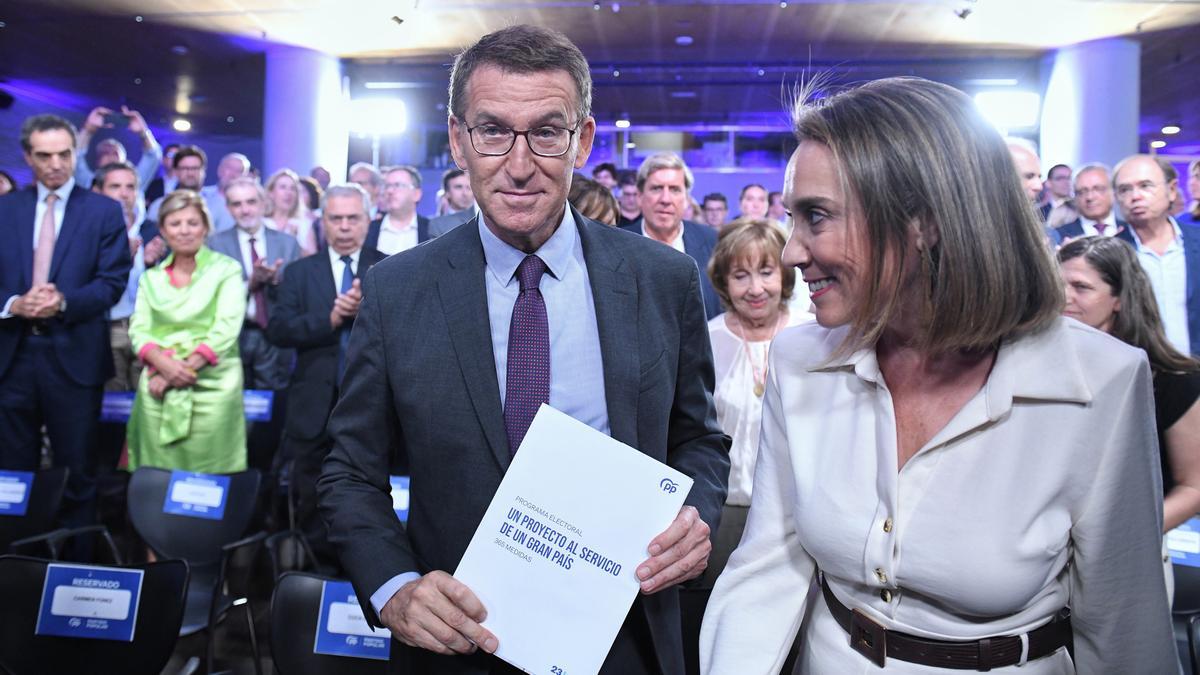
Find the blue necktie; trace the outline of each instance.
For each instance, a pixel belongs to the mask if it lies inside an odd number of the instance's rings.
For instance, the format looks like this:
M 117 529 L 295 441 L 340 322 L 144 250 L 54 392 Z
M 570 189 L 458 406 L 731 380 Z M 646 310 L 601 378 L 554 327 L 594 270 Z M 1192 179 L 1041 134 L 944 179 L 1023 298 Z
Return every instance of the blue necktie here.
M 351 331 L 352 323 L 346 321 L 340 326 L 338 360 L 337 380 L 340 385 L 345 368 L 345 360 Z M 354 279 L 353 271 L 351 266 L 352 258 L 348 255 L 343 255 L 340 259 L 344 264 L 341 285 L 338 294 L 345 294 L 351 290 Z
M 528 255 L 517 268 L 520 290 L 512 314 L 508 344 L 504 417 L 510 452 L 515 455 L 541 403 L 549 403 L 550 387 L 550 353 L 547 310 L 539 286 L 540 280 L 547 268 L 544 262 L 535 255 Z

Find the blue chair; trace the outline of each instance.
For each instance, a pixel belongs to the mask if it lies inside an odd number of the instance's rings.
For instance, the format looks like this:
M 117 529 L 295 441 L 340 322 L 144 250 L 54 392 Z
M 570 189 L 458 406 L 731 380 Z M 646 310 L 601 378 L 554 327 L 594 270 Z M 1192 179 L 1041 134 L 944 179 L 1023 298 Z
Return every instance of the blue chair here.
M 160 558 L 176 558 L 186 560 L 192 572 L 180 635 L 187 636 L 203 631 L 205 635 L 205 669 L 212 673 L 215 629 L 233 607 L 243 607 L 257 669 L 259 657 L 251 606 L 247 598 L 230 596 L 225 592 L 230 560 L 239 549 L 259 546 L 267 535 L 261 532 L 242 538 L 254 514 L 261 475 L 255 470 L 231 474 L 223 518 L 217 520 L 164 513 L 164 508 L 171 477 L 171 471 L 149 467 L 140 467 L 131 476 L 128 488 L 128 506 L 130 521 L 139 535 Z

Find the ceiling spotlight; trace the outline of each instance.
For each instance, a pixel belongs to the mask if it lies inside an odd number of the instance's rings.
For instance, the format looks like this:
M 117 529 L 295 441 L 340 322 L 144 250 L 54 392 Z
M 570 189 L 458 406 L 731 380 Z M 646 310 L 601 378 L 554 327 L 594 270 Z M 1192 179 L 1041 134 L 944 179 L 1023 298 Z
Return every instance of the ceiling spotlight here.
M 627 142 L 625 146 L 627 148 L 628 148 L 632 149 L 637 147 L 636 143 L 632 142 Z
M 187 132 L 191 130 L 192 126 L 191 122 L 183 118 L 178 118 L 173 121 L 172 126 L 173 129 L 178 132 Z
M 786 9 L 788 5 L 789 4 L 785 1 L 787 0 L 782 0 L 779 4 L 780 8 L 782 9 Z
M 688 46 L 694 44 L 694 38 L 689 35 L 680 35 L 675 38 L 675 44 L 682 46 Z
M 135 22 L 140 23 L 144 22 L 144 17 L 140 15 L 138 15 L 134 17 Z
M 611 5 L 611 11 L 614 13 L 618 13 L 622 10 L 621 9 L 620 3 L 614 1 Z
M 630 121 L 627 119 L 619 119 L 615 121 L 615 127 L 622 129 L 626 129 L 630 127 Z
M 593 4 L 593 7 L 594 11 L 599 11 L 601 8 L 601 3 L 597 2 Z
M 226 122 L 231 124 L 235 122 L 235 117 L 231 115 L 226 117 Z
M 620 76 L 620 72 L 617 68 L 612 71 L 612 76 L 614 77 L 618 77 Z
M 765 75 L 765 70 L 761 68 L 757 70 L 756 74 L 761 77 Z
M 1150 143 L 1150 147 L 1154 149 L 1160 149 L 1166 147 L 1167 143 L 1161 140 L 1155 140 Z
M 1181 127 L 1177 124 L 1169 124 L 1162 127 L 1161 133 L 1165 135 L 1174 135 L 1180 133 Z

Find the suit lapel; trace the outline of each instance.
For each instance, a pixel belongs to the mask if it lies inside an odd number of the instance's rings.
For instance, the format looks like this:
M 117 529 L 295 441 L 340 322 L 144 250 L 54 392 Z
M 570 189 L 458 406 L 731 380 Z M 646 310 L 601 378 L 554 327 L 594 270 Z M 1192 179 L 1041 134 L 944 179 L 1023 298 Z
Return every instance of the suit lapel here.
M 28 290 L 32 285 L 32 263 L 34 255 L 34 222 L 36 215 L 37 191 L 35 186 L 22 193 L 23 197 L 16 216 L 17 220 L 17 237 L 20 265 L 21 263 L 23 289 Z
M 321 272 L 315 281 L 317 285 L 316 289 L 318 297 L 325 299 L 323 302 L 327 302 L 331 310 L 338 293 L 338 289 L 333 280 L 333 270 L 327 249 L 321 249 L 316 255 L 321 256 L 321 260 L 318 266 Z
M 612 438 L 637 448 L 637 405 L 639 386 L 638 326 L 637 322 L 638 290 L 636 284 L 630 284 L 633 272 L 615 244 L 604 240 L 604 236 L 612 237 L 613 233 L 602 230 L 607 227 L 584 218 L 572 207 L 579 231 L 594 302 L 602 359 L 608 417 Z
M 429 239 L 429 219 L 419 215 L 417 217 L 417 221 L 418 243 L 423 243 Z
M 448 271 L 438 276 L 438 290 L 450 337 L 471 400 L 492 452 L 503 471 L 507 469 L 511 461 L 501 405 L 492 344 L 485 281 L 486 267 L 475 218 L 444 236 L 457 238 L 459 244 L 447 259 Z
M 63 221 L 56 240 L 49 273 L 49 279 L 53 282 L 71 243 L 79 237 L 79 230 L 82 226 L 82 202 L 86 196 L 81 188 L 75 186 L 69 195 L 65 209 Z

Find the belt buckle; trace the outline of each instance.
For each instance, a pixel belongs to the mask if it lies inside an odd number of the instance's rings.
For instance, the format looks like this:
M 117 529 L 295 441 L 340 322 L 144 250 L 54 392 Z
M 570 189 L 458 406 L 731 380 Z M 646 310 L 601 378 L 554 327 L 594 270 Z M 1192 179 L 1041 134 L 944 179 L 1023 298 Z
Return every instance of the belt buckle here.
M 29 333 L 35 336 L 43 336 L 48 334 L 48 327 L 45 323 L 38 321 L 32 321 L 29 326 Z
M 851 647 L 856 651 L 876 664 L 880 668 L 885 667 L 886 657 L 886 638 L 887 630 L 880 624 L 855 608 L 851 613 L 851 628 L 850 633 Z

